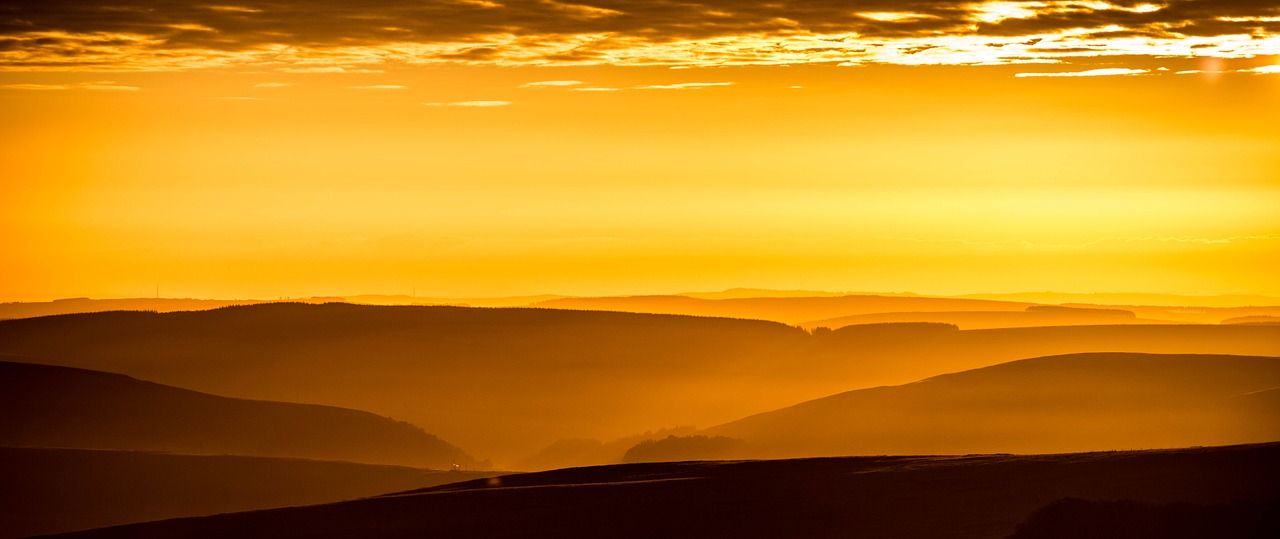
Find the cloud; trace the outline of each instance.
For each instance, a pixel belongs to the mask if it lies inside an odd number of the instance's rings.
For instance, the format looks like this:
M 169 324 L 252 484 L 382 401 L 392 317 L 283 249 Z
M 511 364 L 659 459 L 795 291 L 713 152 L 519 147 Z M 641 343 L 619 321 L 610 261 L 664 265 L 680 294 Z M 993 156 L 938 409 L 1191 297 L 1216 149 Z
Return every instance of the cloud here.
M 119 84 L 114 81 L 98 81 L 96 82 L 81 83 L 76 87 L 88 90 L 103 91 L 123 91 L 132 92 L 141 90 L 141 87 Z
M 41 84 L 20 83 L 16 84 L 8 84 L 0 86 L 0 88 L 12 90 L 43 91 L 55 91 L 68 90 L 73 88 L 76 86 L 64 84 Z
M 503 107 L 513 104 L 509 101 L 497 100 L 473 100 L 471 101 L 441 102 L 426 102 L 422 104 L 431 107 L 457 107 L 484 108 Z
M 118 84 L 114 81 L 96 81 L 92 82 L 84 82 L 72 84 L 49 84 L 27 83 L 9 84 L 0 86 L 0 88 L 15 90 L 42 91 L 53 91 L 74 90 L 76 89 L 94 91 L 120 91 L 133 92 L 140 91 L 141 87 Z
M 254 85 L 255 88 L 264 88 L 266 89 L 283 88 L 291 86 L 291 83 L 277 82 L 262 82 Z
M 1177 75 L 1184 75 L 1201 74 L 1213 76 L 1236 73 L 1251 74 L 1280 74 L 1280 64 L 1275 64 L 1251 68 L 1235 69 L 1211 69 L 1203 70 L 1199 69 L 1193 70 L 1185 70 L 1176 72 Z
M 719 87 L 733 85 L 733 82 L 684 82 L 686 83 L 663 84 L 653 85 L 637 86 L 636 89 L 645 90 L 672 90 L 699 89 L 713 87 Z
M 1023 78 L 1046 77 L 1088 77 L 1111 76 L 1125 76 L 1140 75 L 1150 73 L 1150 70 L 1144 69 L 1120 68 L 1101 68 L 1092 70 L 1069 72 L 1039 72 L 1017 73 L 1014 77 Z
M 302 72 L 376 71 L 382 65 L 455 64 L 518 65 L 649 65 L 682 66 L 832 64 L 977 65 L 1066 62 L 1095 57 L 1203 57 L 1246 58 L 1280 54 L 1280 3 L 1269 0 L 863 0 L 854 7 L 846 0 L 436 0 L 427 2 L 364 0 L 358 4 L 297 0 L 246 0 L 224 4 L 171 0 L 159 8 L 153 0 L 114 0 L 110 3 L 57 0 L 7 0 L 0 9 L 0 70 L 111 71 L 224 68 L 242 66 Z
M 527 88 L 552 87 L 567 87 L 580 85 L 584 82 L 575 80 L 550 80 L 546 81 L 541 81 L 525 83 L 520 87 Z
M 395 84 L 376 84 L 372 85 L 351 86 L 350 89 L 365 90 L 400 90 L 407 89 L 407 86 Z

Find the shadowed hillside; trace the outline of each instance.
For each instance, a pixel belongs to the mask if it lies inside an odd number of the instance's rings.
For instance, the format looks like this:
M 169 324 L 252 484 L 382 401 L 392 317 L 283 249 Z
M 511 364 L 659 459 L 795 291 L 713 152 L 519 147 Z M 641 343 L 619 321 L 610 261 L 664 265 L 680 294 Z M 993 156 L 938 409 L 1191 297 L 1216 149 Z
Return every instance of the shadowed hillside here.
M 1085 537 L 1093 539 L 1170 539 L 1231 538 L 1268 539 L 1280 536 L 1280 498 L 1262 501 L 1234 501 L 1228 504 L 1202 505 L 1183 503 L 1152 504 L 1130 500 L 1096 501 L 1067 498 L 1037 510 L 1027 521 L 1019 525 L 1011 539 L 1073 539 Z
M 1005 451 L 1026 453 L 1210 445 L 1280 440 L 1280 411 L 1268 389 L 1280 387 L 1280 357 L 1125 354 L 1097 353 L 1028 359 L 970 371 L 939 376 L 911 384 L 852 391 L 747 418 L 707 430 L 706 434 L 739 438 L 750 444 L 746 455 L 774 457 L 873 454 L 964 453 Z
M 1029 456 L 911 457 L 860 457 L 780 461 L 638 464 L 574 469 L 503 477 L 496 481 L 474 481 L 334 505 L 293 508 L 168 521 L 73 534 L 73 538 L 228 537 L 319 538 L 360 537 L 370 539 L 418 537 L 681 537 L 926 538 L 945 537 L 985 539 L 1008 536 L 1038 508 L 1067 497 L 1091 500 L 1127 499 L 1150 503 L 1216 504 L 1268 500 L 1280 495 L 1280 445 L 1158 451 Z
M 365 412 L 334 407 L 226 398 L 147 382 L 120 375 L 70 368 L 0 361 L 0 446 L 51 447 L 161 451 L 197 454 L 229 454 L 326 459 L 447 469 L 456 464 L 471 467 L 476 464 L 462 451 L 412 425 Z
M 0 321 L 0 352 L 20 356 L 22 360 L 118 372 L 177 386 L 240 397 L 344 406 L 407 420 L 507 467 L 558 440 L 569 438 L 612 440 L 679 425 L 708 426 L 851 389 L 897 383 L 1034 356 L 1095 351 L 1280 355 L 1280 326 L 1086 326 L 961 331 L 951 326 L 922 324 L 852 326 L 815 336 L 775 322 L 570 310 L 270 304 L 205 311 L 160 314 L 116 312 Z
M 486 477 L 486 473 L 430 471 L 404 467 L 307 460 L 233 456 L 197 456 L 154 453 L 70 449 L 0 448 L 0 538 L 61 532 L 134 522 L 268 508 L 331 502 Z

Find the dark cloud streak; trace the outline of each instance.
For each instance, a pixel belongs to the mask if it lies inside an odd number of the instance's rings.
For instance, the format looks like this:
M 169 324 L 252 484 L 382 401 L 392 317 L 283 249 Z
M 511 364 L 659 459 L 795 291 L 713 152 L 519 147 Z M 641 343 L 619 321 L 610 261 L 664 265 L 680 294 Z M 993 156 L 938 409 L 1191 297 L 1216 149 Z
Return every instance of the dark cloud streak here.
M 1094 28 L 1095 33 L 1166 38 L 1244 34 L 1261 38 L 1274 37 L 1277 24 L 1265 18 L 1280 16 L 1280 6 L 1272 0 L 1176 0 L 1166 3 L 1117 0 L 1100 10 L 1096 2 L 1020 2 L 1035 15 L 982 22 L 978 3 L 949 0 L 874 0 L 855 2 L 836 0 L 436 0 L 412 2 L 389 0 L 290 0 L 207 2 L 164 0 L 118 0 L 108 4 L 68 0 L 9 0 L 0 7 L 0 53 L 0 65 L 100 63 L 111 47 L 135 47 L 151 51 L 205 50 L 215 52 L 235 52 L 279 46 L 310 48 L 375 47 L 390 44 L 471 43 L 470 48 L 440 53 L 441 61 L 485 62 L 503 57 L 502 45 L 493 42 L 493 35 L 552 42 L 594 35 L 594 46 L 547 52 L 542 61 L 604 61 L 609 50 L 684 40 L 705 40 L 747 35 L 770 36 L 856 35 L 861 41 L 967 36 L 1016 37 Z M 876 20 L 863 13 L 911 13 L 901 20 Z

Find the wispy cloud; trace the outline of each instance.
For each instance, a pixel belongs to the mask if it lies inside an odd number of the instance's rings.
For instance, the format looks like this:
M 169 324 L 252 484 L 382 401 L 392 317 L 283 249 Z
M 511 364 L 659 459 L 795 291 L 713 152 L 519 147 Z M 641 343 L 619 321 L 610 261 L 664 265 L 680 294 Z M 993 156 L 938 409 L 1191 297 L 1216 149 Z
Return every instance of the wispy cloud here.
M 283 88 L 293 86 L 289 83 L 279 82 L 262 82 L 254 85 L 255 88 L 262 88 L 266 89 Z
M 8 84 L 0 86 L 0 88 L 12 90 L 41 91 L 59 91 L 72 89 L 75 86 L 66 84 L 40 84 L 18 83 L 16 84 Z
M 407 86 L 395 84 L 376 84 L 374 85 L 369 85 L 351 86 L 350 89 L 365 90 L 402 90 L 407 89 Z
M 1243 72 L 1258 74 L 1280 74 L 1280 63 L 1275 65 L 1270 65 L 1241 70 Z
M 1014 77 L 1023 78 L 1050 77 L 1090 77 L 1113 76 L 1125 76 L 1140 75 L 1150 73 L 1150 70 L 1145 69 L 1123 68 L 1101 68 L 1083 71 L 1063 72 L 1039 72 L 1017 73 Z
M 470 101 L 438 102 L 424 102 L 423 105 L 431 107 L 459 107 L 484 108 L 501 107 L 511 105 L 513 102 L 500 100 L 472 100 Z
M 735 84 L 732 82 L 686 82 L 684 83 L 664 84 L 637 86 L 636 89 L 645 90 L 679 90 L 729 86 Z
M 70 84 L 52 84 L 22 83 L 2 85 L 0 88 L 15 90 L 42 91 L 87 90 L 92 91 L 120 91 L 133 92 L 140 91 L 141 87 L 119 84 L 114 81 L 95 81 L 93 82 L 85 82 Z
M 1243 74 L 1280 74 L 1280 64 L 1255 67 L 1254 68 L 1232 69 L 1203 69 L 1184 70 L 1176 72 L 1177 75 L 1188 75 L 1201 74 L 1209 76 L 1216 76 L 1226 74 L 1238 73 Z
M 584 82 L 576 80 L 549 80 L 545 81 L 539 81 L 526 83 L 520 86 L 526 88 L 555 87 L 569 87 L 581 85 Z
M 243 14 L 254 13 L 262 13 L 261 9 L 242 6 L 228 5 L 209 5 L 204 7 L 209 10 L 217 12 L 228 13 L 239 13 Z
M 114 81 L 97 81 L 95 82 L 82 83 L 77 86 L 85 90 L 106 91 L 128 91 L 130 92 L 142 90 L 137 86 L 126 85 L 117 83 Z
M 98 2 L 50 2 L 46 0 L 7 0 L 0 26 L 0 68 L 8 70 L 160 70 L 218 68 L 237 65 L 297 72 L 350 72 L 380 67 L 450 63 L 504 65 L 606 65 L 689 66 L 831 64 L 972 65 L 1071 62 L 1081 58 L 1118 57 L 1168 58 L 1173 57 L 1255 58 L 1280 52 L 1280 5 L 1266 0 L 865 0 L 852 7 L 847 0 L 690 0 L 669 3 L 646 0 L 459 0 L 428 2 L 362 0 L 357 17 L 346 3 L 281 0 L 220 4 L 175 0 L 156 10 L 154 0 L 113 0 L 108 10 Z

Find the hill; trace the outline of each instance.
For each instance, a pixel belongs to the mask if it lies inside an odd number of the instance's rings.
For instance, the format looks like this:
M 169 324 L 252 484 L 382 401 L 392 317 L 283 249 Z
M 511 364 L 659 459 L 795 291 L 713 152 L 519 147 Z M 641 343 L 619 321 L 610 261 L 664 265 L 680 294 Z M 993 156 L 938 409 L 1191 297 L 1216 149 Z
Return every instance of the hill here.
M 2 538 L 61 532 L 135 522 L 269 508 L 335 502 L 414 488 L 419 488 L 485 477 L 483 472 L 441 472 L 404 467 L 309 460 L 235 456 L 199 456 L 141 452 L 32 448 L 0 448 L 0 531 Z
M 1169 324 L 1173 321 L 1139 318 L 1131 311 L 1119 309 L 1080 308 L 1052 306 L 1031 306 L 1022 311 L 953 311 L 931 312 L 892 312 L 855 315 L 808 322 L 800 325 L 807 329 L 825 328 L 834 329 L 854 325 L 889 323 L 938 323 L 954 325 L 961 329 L 982 329 L 1028 327 L 1131 324 Z
M 490 537 L 733 537 L 988 538 L 1008 536 L 1036 510 L 1064 498 L 1170 503 L 1216 504 L 1265 502 L 1280 497 L 1280 444 L 1157 451 L 1021 456 L 998 455 L 953 457 L 856 457 L 776 461 L 637 464 L 563 470 L 468 482 L 344 503 L 163 521 L 68 535 L 81 538 L 223 537 L 321 538 Z
M 455 464 L 474 468 L 475 462 L 462 451 L 412 425 L 362 411 L 324 406 L 227 398 L 138 380 L 128 376 L 71 368 L 0 361 L 0 446 L 49 447 L 159 451 L 196 454 L 225 454 L 309 458 L 385 464 L 403 464 L 447 470 Z
M 909 311 L 916 312 L 949 311 L 1021 311 L 1032 304 L 975 299 L 866 295 L 804 297 L 728 297 L 721 299 L 713 299 L 680 295 L 662 296 L 573 297 L 537 302 L 534 306 L 547 308 L 706 316 L 767 320 L 790 324 L 800 324 L 808 321 L 860 314 Z
M 1095 353 L 1035 358 L 937 377 L 906 385 L 850 391 L 711 428 L 704 434 L 742 439 L 749 446 L 737 455 L 786 457 L 855 454 L 897 454 L 1003 452 L 1034 453 L 1211 445 L 1280 440 L 1280 407 L 1271 390 L 1280 386 L 1280 357 Z
M 0 354 L 12 354 L 26 361 L 116 372 L 176 386 L 236 397 L 342 406 L 406 420 L 508 468 L 556 441 L 571 438 L 619 439 L 675 426 L 709 426 L 852 389 L 898 383 L 1035 356 L 1096 351 L 1280 355 L 1280 326 L 1128 325 L 965 330 L 938 324 L 897 324 L 854 326 L 815 335 L 774 322 L 666 315 L 538 309 L 283 304 L 279 303 L 194 312 L 77 314 L 0 322 Z
M 246 305 L 264 303 L 259 300 L 216 300 L 165 298 L 133 298 L 111 299 L 67 298 L 45 302 L 12 302 L 0 303 L 0 320 L 66 314 L 117 311 L 145 311 L 164 312 L 205 310 L 236 305 Z

